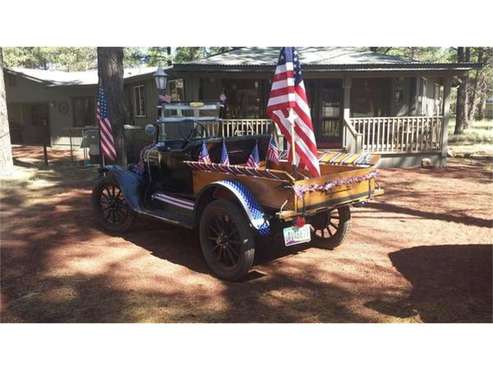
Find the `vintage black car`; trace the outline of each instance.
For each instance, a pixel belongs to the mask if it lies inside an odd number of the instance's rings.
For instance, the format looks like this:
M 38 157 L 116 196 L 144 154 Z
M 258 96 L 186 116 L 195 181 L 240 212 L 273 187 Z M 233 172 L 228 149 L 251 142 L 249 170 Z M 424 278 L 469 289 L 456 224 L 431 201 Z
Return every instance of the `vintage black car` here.
M 374 166 L 376 158 L 363 153 L 353 156 L 339 153 L 320 153 L 321 176 L 316 178 L 305 176 L 302 171 L 293 174 L 287 162 L 282 160 L 276 164 L 264 160 L 271 135 L 235 135 L 224 138 L 220 130 L 211 129 L 221 123 L 216 116 L 202 116 L 196 111 L 206 111 L 209 105 L 178 105 L 168 104 L 162 112 L 180 111 L 181 116 L 163 114 L 158 123 L 146 126 L 146 130 L 153 138 L 153 142 L 141 151 L 141 161 L 127 169 L 114 165 L 105 166 L 93 190 L 92 200 L 96 216 L 103 227 L 110 232 L 123 233 L 129 230 L 138 215 L 147 215 L 171 224 L 198 230 L 201 248 L 206 262 L 214 274 L 223 279 L 236 280 L 243 278 L 252 266 L 259 239 L 279 240 L 287 246 L 309 242 L 329 249 L 341 244 L 349 228 L 351 204 L 362 203 L 377 193 Z M 245 165 L 254 146 L 258 147 L 259 165 L 255 167 Z M 220 164 L 223 145 L 227 147 L 230 164 Z M 198 160 L 204 145 L 207 149 L 210 162 Z M 187 109 L 196 113 L 189 116 L 183 114 Z

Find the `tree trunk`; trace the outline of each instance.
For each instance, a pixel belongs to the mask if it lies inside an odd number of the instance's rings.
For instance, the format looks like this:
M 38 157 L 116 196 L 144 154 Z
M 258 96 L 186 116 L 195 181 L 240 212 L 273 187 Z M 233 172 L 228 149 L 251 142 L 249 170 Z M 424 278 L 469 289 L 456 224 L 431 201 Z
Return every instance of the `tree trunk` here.
M 468 113 L 468 119 L 469 121 L 474 120 L 474 118 L 476 110 L 478 104 L 477 100 L 478 94 L 479 81 L 481 77 L 483 71 L 478 68 L 475 72 L 474 82 L 472 88 L 471 94 L 471 98 L 469 102 Z M 478 53 L 477 62 L 482 65 L 483 59 L 483 48 L 479 47 L 481 48 L 478 48 Z
M 167 47 L 166 49 L 167 57 L 167 65 L 170 66 L 172 65 L 171 51 L 171 47 Z
M 483 120 L 484 118 L 484 113 L 485 101 L 486 95 L 484 94 L 482 94 L 479 101 L 478 106 L 478 112 L 477 117 L 478 115 L 478 120 Z
M 3 57 L 2 48 L 0 48 L 0 174 L 8 174 L 13 171 L 13 162 L 12 155 L 11 142 L 9 128 L 8 116 L 6 100 L 6 94 L 4 81 L 3 64 Z
M 459 86 L 457 91 L 456 114 L 456 122 L 454 132 L 454 134 L 461 134 L 468 124 L 467 119 L 467 106 L 468 101 L 467 96 L 468 78 L 467 71 L 461 78 L 461 82 Z M 471 53 L 466 49 L 470 48 L 458 47 L 457 50 L 457 62 L 461 63 L 466 61 L 466 55 Z
M 128 110 L 126 106 L 126 101 L 124 93 L 124 83 L 123 76 L 124 72 L 123 63 L 123 47 L 97 47 L 98 65 L 98 71 L 99 83 L 103 86 L 108 104 L 111 123 L 118 157 L 117 162 L 126 168 L 127 162 L 127 158 L 125 149 L 124 130 L 124 125 L 128 120 Z

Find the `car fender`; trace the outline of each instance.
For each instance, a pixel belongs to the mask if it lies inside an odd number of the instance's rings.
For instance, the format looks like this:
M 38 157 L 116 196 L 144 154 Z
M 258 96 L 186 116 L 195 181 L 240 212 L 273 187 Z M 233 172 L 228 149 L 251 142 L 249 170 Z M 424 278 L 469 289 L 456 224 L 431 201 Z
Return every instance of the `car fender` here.
M 212 182 L 201 190 L 197 197 L 196 206 L 196 220 L 198 221 L 201 212 L 209 200 L 210 202 L 210 194 L 216 189 L 221 188 L 226 190 L 233 195 L 242 207 L 253 228 L 261 235 L 268 235 L 270 232 L 270 225 L 266 214 L 263 209 L 247 186 L 236 180 L 222 180 L 220 181 Z
M 143 191 L 142 189 L 144 181 L 142 176 L 132 171 L 124 169 L 120 166 L 116 165 L 108 165 L 99 171 L 108 176 L 112 176 L 116 181 L 120 187 L 127 202 L 133 211 L 142 211 L 142 195 Z

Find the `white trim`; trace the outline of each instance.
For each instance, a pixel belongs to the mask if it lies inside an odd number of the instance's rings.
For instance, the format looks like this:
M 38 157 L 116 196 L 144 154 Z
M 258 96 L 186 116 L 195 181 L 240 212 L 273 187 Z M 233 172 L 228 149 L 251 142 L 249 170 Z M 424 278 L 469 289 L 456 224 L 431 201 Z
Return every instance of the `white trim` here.
M 193 210 L 194 208 L 194 202 L 189 201 L 181 198 L 178 198 L 172 197 L 162 193 L 157 193 L 152 195 L 152 199 L 154 199 L 182 208 L 189 210 Z
M 145 86 L 146 85 L 143 84 L 139 85 L 133 86 L 133 105 L 134 117 L 139 118 L 143 118 L 147 117 L 146 107 Z M 138 114 L 137 111 L 137 91 L 139 91 L 139 109 L 140 107 L 140 102 L 143 101 L 142 107 L 143 111 L 143 114 Z M 142 92 L 139 90 L 142 89 Z

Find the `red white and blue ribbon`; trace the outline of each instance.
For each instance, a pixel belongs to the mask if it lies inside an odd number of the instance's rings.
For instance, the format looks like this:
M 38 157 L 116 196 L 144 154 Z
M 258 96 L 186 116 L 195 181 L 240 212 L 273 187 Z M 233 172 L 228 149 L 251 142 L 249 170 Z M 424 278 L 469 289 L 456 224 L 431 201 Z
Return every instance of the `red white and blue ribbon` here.
M 340 186 L 346 186 L 355 184 L 375 178 L 378 174 L 376 170 L 365 175 L 359 176 L 355 176 L 337 179 L 331 180 L 325 183 L 321 184 L 293 185 L 293 189 L 295 193 L 298 197 L 302 197 L 306 193 L 318 191 L 323 192 L 330 192 L 334 188 Z
M 213 172 L 219 172 L 233 175 L 238 176 L 245 175 L 243 176 L 256 177 L 267 178 L 285 181 L 292 181 L 293 179 L 291 176 L 283 171 L 279 171 L 267 169 L 263 169 L 251 167 L 240 165 L 225 165 L 217 163 L 206 163 L 195 161 L 185 161 L 183 162 L 192 168 L 192 169 Z

